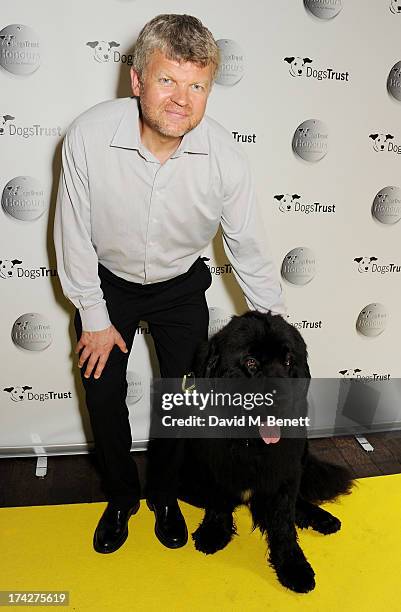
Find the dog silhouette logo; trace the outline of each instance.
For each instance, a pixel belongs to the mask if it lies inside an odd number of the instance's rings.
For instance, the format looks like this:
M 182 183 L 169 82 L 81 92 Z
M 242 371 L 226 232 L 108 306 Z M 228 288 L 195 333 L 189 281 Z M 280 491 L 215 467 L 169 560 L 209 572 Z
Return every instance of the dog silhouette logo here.
M 22 263 L 22 261 L 17 259 L 12 259 L 14 260 L 0 260 L 0 278 L 4 278 L 5 279 L 13 277 L 14 271 L 15 266 L 16 266 Z
M 383 152 L 386 148 L 386 142 L 391 140 L 394 139 L 394 136 L 390 134 L 378 133 L 374 134 L 370 134 L 369 136 L 373 141 L 373 149 L 378 152 Z
M 10 395 L 11 400 L 17 402 L 21 401 L 25 399 L 25 392 L 32 389 L 32 387 L 26 385 L 24 386 L 8 387 L 3 389 L 4 391 L 9 393 Z
M 389 7 L 390 11 L 394 14 L 401 14 L 401 0 L 390 0 L 390 4 Z
M 289 73 L 294 77 L 300 77 L 305 75 L 305 69 L 306 65 L 314 62 L 310 58 L 292 57 L 287 57 L 283 60 L 289 64 Z
M 358 375 L 362 370 L 358 368 L 354 368 L 356 369 L 346 369 L 339 371 L 339 374 L 341 374 L 343 378 L 348 379 L 353 379 L 357 377 L 357 373 Z
M 293 212 L 295 203 L 298 202 L 301 196 L 297 194 L 291 194 L 278 194 L 273 197 L 279 202 L 279 210 L 284 213 Z
M 110 42 L 102 41 L 90 41 L 85 44 L 93 49 L 93 56 L 96 61 L 102 63 L 108 62 L 110 60 L 113 48 L 121 46 L 120 44 L 114 41 L 108 41 Z
M 16 118 L 8 114 L 4 114 L 6 115 L 0 115 L 0 135 L 4 135 L 5 133 L 5 126 L 7 121 L 12 121 Z
M 365 273 L 371 270 L 372 262 L 377 261 L 379 261 L 377 257 L 371 256 L 373 257 L 360 257 L 354 258 L 354 261 L 358 263 L 358 271 L 361 273 Z

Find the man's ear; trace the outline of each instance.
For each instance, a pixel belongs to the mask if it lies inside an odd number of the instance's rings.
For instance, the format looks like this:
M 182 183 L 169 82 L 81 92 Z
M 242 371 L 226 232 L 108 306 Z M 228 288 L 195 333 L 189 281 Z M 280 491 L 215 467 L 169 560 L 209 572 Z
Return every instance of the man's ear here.
M 139 97 L 141 93 L 141 84 L 138 72 L 136 71 L 134 67 L 131 67 L 130 70 L 131 86 L 132 92 L 134 96 Z

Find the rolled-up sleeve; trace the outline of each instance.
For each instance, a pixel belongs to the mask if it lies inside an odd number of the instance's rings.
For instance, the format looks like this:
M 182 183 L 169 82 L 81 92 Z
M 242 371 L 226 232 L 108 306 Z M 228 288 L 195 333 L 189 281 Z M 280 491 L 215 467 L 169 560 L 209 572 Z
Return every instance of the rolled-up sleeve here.
M 57 269 L 64 295 L 79 309 L 83 331 L 97 331 L 109 327 L 111 323 L 98 276 L 98 257 L 91 240 L 91 221 L 89 184 L 84 145 L 81 132 L 77 125 L 72 124 L 65 137 L 62 148 L 62 167 L 56 204 L 54 227 L 54 241 L 57 260 Z
M 263 223 L 256 199 L 255 191 L 248 160 L 239 150 L 230 166 L 230 172 L 224 201 L 221 221 L 223 244 L 224 250 L 232 266 L 235 277 L 241 288 L 248 306 L 252 310 L 264 312 L 270 311 L 274 314 L 286 314 L 286 309 L 283 299 L 282 289 L 275 266 L 266 243 L 266 234 L 263 228 Z

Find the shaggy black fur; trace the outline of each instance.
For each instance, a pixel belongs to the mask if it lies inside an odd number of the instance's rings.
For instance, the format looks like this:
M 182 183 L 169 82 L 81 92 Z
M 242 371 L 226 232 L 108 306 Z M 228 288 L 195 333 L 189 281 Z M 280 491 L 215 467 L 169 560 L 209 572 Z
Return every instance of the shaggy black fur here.
M 275 570 L 281 584 L 296 592 L 306 593 L 315 587 L 314 572 L 297 541 L 296 525 L 301 528 L 310 527 L 323 534 L 335 533 L 342 526 L 338 519 L 315 504 L 334 499 L 341 494 L 349 493 L 353 485 L 349 472 L 342 467 L 323 462 L 309 454 L 307 440 L 300 438 L 281 438 L 277 444 L 266 444 L 260 439 L 251 440 L 247 446 L 242 439 L 188 439 L 183 472 L 183 488 L 180 498 L 205 508 L 204 519 L 192 536 L 198 550 L 207 554 L 213 553 L 225 547 L 236 532 L 232 511 L 244 501 L 250 506 L 254 530 L 257 526 L 267 537 L 270 564 Z M 195 360 L 193 369 L 195 376 L 205 378 L 234 377 L 286 377 L 310 379 L 305 342 L 299 332 L 281 317 L 252 311 L 234 318 L 207 343 L 201 346 Z M 246 490 L 248 499 L 243 498 Z

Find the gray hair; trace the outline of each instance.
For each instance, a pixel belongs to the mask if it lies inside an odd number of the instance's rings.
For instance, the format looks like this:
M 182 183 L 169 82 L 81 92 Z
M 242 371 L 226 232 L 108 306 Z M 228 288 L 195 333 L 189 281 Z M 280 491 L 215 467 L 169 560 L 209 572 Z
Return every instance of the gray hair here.
M 160 50 L 169 60 L 191 62 L 204 68 L 211 63 L 213 68 L 212 79 L 213 81 L 218 69 L 220 58 L 219 48 L 210 31 L 196 17 L 184 14 L 161 14 L 149 21 L 142 29 L 136 42 L 133 54 L 133 66 L 142 81 L 151 55 L 155 49 Z

